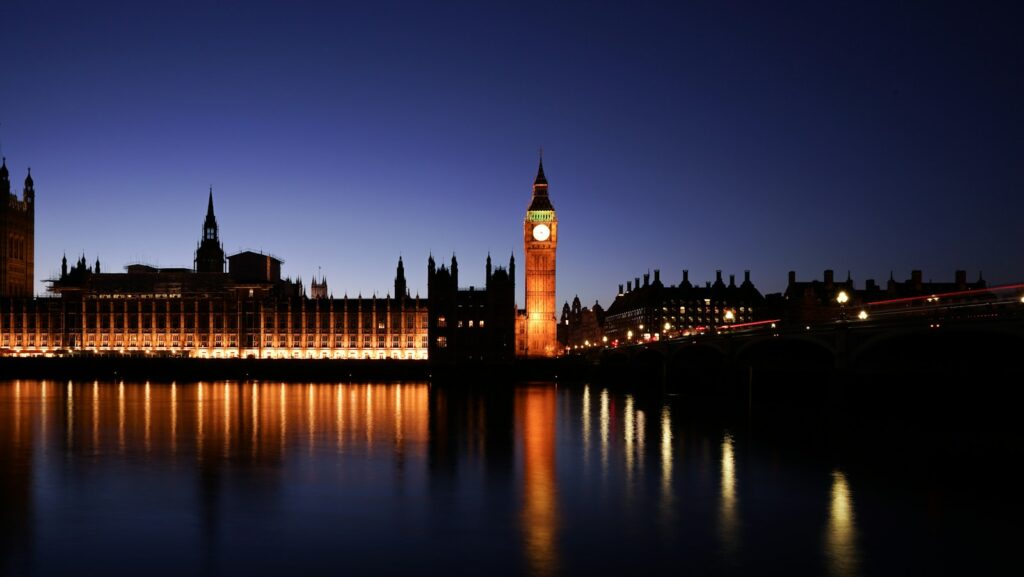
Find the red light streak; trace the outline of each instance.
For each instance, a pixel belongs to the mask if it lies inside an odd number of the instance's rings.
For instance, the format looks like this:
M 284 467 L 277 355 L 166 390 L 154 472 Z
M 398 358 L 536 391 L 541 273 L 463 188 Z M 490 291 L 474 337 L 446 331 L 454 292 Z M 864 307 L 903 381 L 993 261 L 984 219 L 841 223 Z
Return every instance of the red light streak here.
M 926 301 L 929 299 L 938 299 L 969 295 L 982 295 L 986 293 L 1006 292 L 1007 291 L 1024 289 L 1024 283 L 1019 284 L 1007 285 L 982 289 L 973 289 L 931 294 L 878 301 L 867 303 L 863 303 L 865 307 L 903 303 L 909 303 L 917 301 Z

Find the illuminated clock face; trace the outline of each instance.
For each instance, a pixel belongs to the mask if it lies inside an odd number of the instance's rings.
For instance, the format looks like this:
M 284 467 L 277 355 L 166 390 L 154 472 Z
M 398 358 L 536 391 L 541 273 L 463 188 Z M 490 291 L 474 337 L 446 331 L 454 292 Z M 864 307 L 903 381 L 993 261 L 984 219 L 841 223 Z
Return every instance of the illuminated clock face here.
M 545 224 L 537 224 L 533 229 L 533 238 L 538 241 L 546 241 L 550 236 L 550 231 L 549 227 Z

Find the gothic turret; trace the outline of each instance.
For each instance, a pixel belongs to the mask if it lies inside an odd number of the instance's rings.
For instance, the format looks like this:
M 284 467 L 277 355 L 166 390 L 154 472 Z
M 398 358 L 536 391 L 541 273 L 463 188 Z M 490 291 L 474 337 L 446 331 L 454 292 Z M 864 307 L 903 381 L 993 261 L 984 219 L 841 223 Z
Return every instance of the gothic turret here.
M 31 204 L 34 202 L 34 182 L 31 175 L 31 168 L 29 168 L 28 173 L 25 179 L 24 184 L 24 199 L 26 203 Z
M 404 265 L 401 256 L 400 256 L 397 267 L 396 277 L 394 282 L 395 296 L 396 299 L 404 298 L 408 297 L 408 292 L 404 270 Z
M 8 169 L 6 166 L 6 158 L 4 157 L 0 166 L 0 193 L 7 195 L 11 193 L 9 173 Z
M 219 240 L 219 232 L 214 212 L 211 186 L 209 194 L 208 209 L 203 226 L 203 235 L 195 254 L 195 268 L 198 273 L 224 273 L 225 257 L 223 247 Z

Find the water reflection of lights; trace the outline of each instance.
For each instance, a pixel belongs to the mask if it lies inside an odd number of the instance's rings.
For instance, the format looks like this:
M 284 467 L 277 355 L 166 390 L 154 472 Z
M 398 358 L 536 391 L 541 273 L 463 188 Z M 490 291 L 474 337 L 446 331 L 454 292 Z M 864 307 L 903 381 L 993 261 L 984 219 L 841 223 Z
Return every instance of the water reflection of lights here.
M 148 455 L 151 449 L 151 389 L 149 381 L 146 381 L 144 388 L 144 437 L 145 451 Z
M 97 446 L 99 442 L 99 392 L 98 381 L 94 381 L 92 389 L 92 426 L 93 442 L 94 446 Z
M 591 427 L 590 402 L 590 393 L 589 386 L 585 385 L 583 390 L 582 401 L 582 433 L 583 455 L 585 465 L 589 463 Z
M 124 454 L 173 455 L 185 449 L 204 463 L 243 457 L 255 459 L 282 458 L 284 449 L 329 439 L 341 450 L 346 441 L 356 443 L 368 453 L 375 447 L 389 447 L 404 459 L 425 454 L 428 436 L 428 387 L 423 384 L 383 385 L 307 385 L 206 382 L 189 385 L 150 383 L 58 382 L 58 395 L 41 396 L 48 392 L 43 381 L 25 381 L 18 383 L 12 380 L 6 388 L 0 388 L 0 397 L 7 396 L 7 404 L 0 398 L 0 422 L 15 426 L 10 441 L 20 444 L 19 431 L 39 431 L 34 445 L 45 451 L 45 435 L 55 433 L 71 448 Z M 61 418 L 52 423 L 46 421 L 47 411 L 58 410 Z
M 731 434 L 726 431 L 721 446 L 721 482 L 720 521 L 721 537 L 725 551 L 730 555 L 735 553 L 737 545 L 737 512 L 736 479 L 734 448 L 734 440 Z
M 641 410 L 637 410 L 635 419 L 636 423 L 636 437 L 637 453 L 636 458 L 638 470 L 642 473 L 644 469 L 644 455 L 645 433 L 645 413 Z
M 625 404 L 623 424 L 623 431 L 625 446 L 625 457 L 626 475 L 627 483 L 632 482 L 632 477 L 634 461 L 634 442 L 635 426 L 634 419 L 635 415 L 634 410 L 634 400 L 632 395 L 628 394 L 625 397 Z
M 852 497 L 845 475 L 841 471 L 837 470 L 832 473 L 831 496 L 828 525 L 826 535 L 826 555 L 830 574 L 839 577 L 853 576 L 857 574 L 858 554 L 856 543 L 856 531 Z
M 172 381 L 170 393 L 170 401 L 171 407 L 170 411 L 171 423 L 171 453 L 176 455 L 177 449 L 177 415 L 178 411 L 177 402 L 177 386 L 175 382 Z
M 553 575 L 558 573 L 558 559 L 557 536 L 559 526 L 557 477 L 555 468 L 557 399 L 554 388 L 528 388 L 517 390 L 515 402 L 515 416 L 518 429 L 521 435 L 523 451 L 523 507 L 521 516 L 526 560 L 532 575 Z
M 673 437 L 671 427 L 671 416 L 669 407 L 667 405 L 662 407 L 661 418 L 661 446 L 662 482 L 662 495 L 667 498 L 671 498 L 672 482 L 673 458 Z
M 66 416 L 68 425 L 67 428 L 67 444 L 69 447 L 73 446 L 74 413 L 73 389 L 73 385 L 70 380 L 67 385 L 66 404 Z
M 610 425 L 609 422 L 609 398 L 607 389 L 602 389 L 600 397 L 600 404 L 599 415 L 600 425 L 601 459 L 602 473 L 607 476 L 608 470 L 609 432 Z
M 124 452 L 126 447 L 125 428 L 125 391 L 124 382 L 120 381 L 118 387 L 118 449 L 120 453 Z

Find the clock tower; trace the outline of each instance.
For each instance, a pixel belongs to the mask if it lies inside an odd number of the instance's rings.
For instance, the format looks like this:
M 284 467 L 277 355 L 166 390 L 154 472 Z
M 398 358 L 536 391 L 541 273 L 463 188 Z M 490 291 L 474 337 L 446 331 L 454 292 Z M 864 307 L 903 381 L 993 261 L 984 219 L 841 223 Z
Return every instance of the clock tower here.
M 531 357 L 554 357 L 558 351 L 556 332 L 557 325 L 555 305 L 555 282 L 557 235 L 557 220 L 554 208 L 548 196 L 548 183 L 545 176 L 541 159 L 533 187 L 532 197 L 524 222 L 524 251 L 526 260 L 525 275 L 526 299 L 525 355 Z

